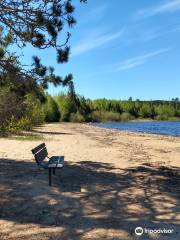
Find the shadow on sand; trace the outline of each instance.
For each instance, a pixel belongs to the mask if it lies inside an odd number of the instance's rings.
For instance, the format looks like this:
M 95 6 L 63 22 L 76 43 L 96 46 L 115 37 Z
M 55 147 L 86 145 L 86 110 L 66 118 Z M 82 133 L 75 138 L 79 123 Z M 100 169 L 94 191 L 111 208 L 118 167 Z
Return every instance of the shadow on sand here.
M 33 130 L 32 131 L 32 132 L 41 134 L 52 135 L 72 135 L 72 133 L 64 132 L 57 132 L 47 131 L 43 131 L 35 129 Z
M 88 161 L 84 161 L 77 163 L 68 163 L 61 172 L 57 171 L 56 176 L 53 176 L 53 187 L 48 187 L 48 176 L 46 171 L 40 171 L 33 162 L 23 161 L 17 161 L 9 159 L 0 159 L 0 220 L 5 220 L 12 221 L 19 224 L 38 224 L 42 227 L 63 227 L 60 233 L 48 233 L 44 232 L 42 236 L 37 236 L 34 238 L 26 236 L 26 239 L 65 239 L 69 240 L 90 239 L 105 239 L 109 240 L 118 239 L 136 239 L 134 229 L 138 226 L 149 228 L 161 228 L 174 229 L 174 233 L 170 236 L 160 235 L 158 239 L 180 239 L 179 233 L 178 216 L 179 212 L 178 200 L 180 199 L 179 182 L 179 168 L 158 167 L 147 165 L 124 170 L 115 168 L 111 164 Z M 138 239 L 156 239 L 147 235 Z M 8 237 L 8 233 L 4 235 Z

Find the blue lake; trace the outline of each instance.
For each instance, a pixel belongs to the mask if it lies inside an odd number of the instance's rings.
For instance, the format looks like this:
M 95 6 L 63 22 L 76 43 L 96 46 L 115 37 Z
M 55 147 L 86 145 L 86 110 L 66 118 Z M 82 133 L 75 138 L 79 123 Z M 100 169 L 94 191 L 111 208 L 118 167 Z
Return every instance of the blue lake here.
M 157 134 L 173 136 L 180 136 L 180 121 L 157 121 L 153 122 L 124 122 L 126 123 L 121 122 L 117 122 L 99 123 L 93 123 L 94 126 L 111 129 L 124 130 L 130 131 L 133 132 L 140 132 L 144 133 Z

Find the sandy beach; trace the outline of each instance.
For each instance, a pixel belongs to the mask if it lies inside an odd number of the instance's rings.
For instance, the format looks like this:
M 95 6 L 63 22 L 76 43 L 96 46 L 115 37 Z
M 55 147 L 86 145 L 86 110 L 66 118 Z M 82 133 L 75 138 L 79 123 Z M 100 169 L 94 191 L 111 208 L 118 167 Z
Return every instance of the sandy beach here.
M 44 139 L 31 141 L 0 138 L 0 240 L 7 240 L 36 240 L 58 239 L 65 240 L 88 240 L 105 239 L 110 240 L 159 239 L 176 240 L 180 239 L 180 166 L 180 138 L 156 135 L 126 132 L 96 128 L 86 124 L 60 123 L 62 124 L 47 124 L 34 130 L 33 134 L 42 135 Z M 66 160 L 63 170 L 57 171 L 52 180 L 53 186 L 48 187 L 48 171 L 38 169 L 30 150 L 42 142 L 46 143 L 49 155 L 64 155 Z M 140 238 L 134 234 L 135 227 L 140 227 L 152 229 L 173 229 L 173 234 L 143 234 Z

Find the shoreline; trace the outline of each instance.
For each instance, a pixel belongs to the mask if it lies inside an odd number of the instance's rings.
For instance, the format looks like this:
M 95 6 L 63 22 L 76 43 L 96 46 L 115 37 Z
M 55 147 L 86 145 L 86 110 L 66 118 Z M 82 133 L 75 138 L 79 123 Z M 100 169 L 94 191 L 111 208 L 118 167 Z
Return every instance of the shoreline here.
M 128 121 L 131 122 L 179 122 L 180 120 L 180 118 L 178 119 L 179 118 L 175 119 L 164 120 L 150 119 L 146 118 L 144 119 L 138 118 L 140 119 L 135 119 Z
M 137 118 L 135 119 L 134 119 L 126 121 L 108 121 L 102 122 L 104 121 L 100 122 L 89 122 L 92 123 L 101 123 L 114 122 L 121 123 L 136 122 L 180 122 L 180 118 L 175 119 L 163 120 L 152 119 L 146 118 Z
M 85 123 L 88 125 L 92 127 L 103 129 L 119 132 L 123 133 L 132 134 L 146 135 L 150 136 L 148 135 L 157 136 L 171 138 L 180 138 L 180 134 L 179 136 L 171 135 L 160 133 L 151 133 L 140 131 L 133 130 L 135 131 L 121 129 L 119 128 L 102 127 L 102 126 L 95 125 L 96 123 Z M 100 122 L 102 123 L 97 123 L 98 124 L 102 124 L 111 123 L 111 122 Z M 117 122 L 112 122 L 113 123 L 119 123 Z M 118 122 L 120 123 L 122 123 L 122 122 Z M 127 121 L 126 123 L 128 123 Z

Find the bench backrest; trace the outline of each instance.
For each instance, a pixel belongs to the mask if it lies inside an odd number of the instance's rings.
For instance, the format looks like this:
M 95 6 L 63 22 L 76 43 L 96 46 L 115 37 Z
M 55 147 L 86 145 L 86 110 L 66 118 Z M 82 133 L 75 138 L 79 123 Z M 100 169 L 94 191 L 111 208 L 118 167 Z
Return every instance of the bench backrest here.
M 31 150 L 34 155 L 36 161 L 38 165 L 42 163 L 48 155 L 48 154 L 45 143 L 43 143 L 39 145 L 38 146 Z

